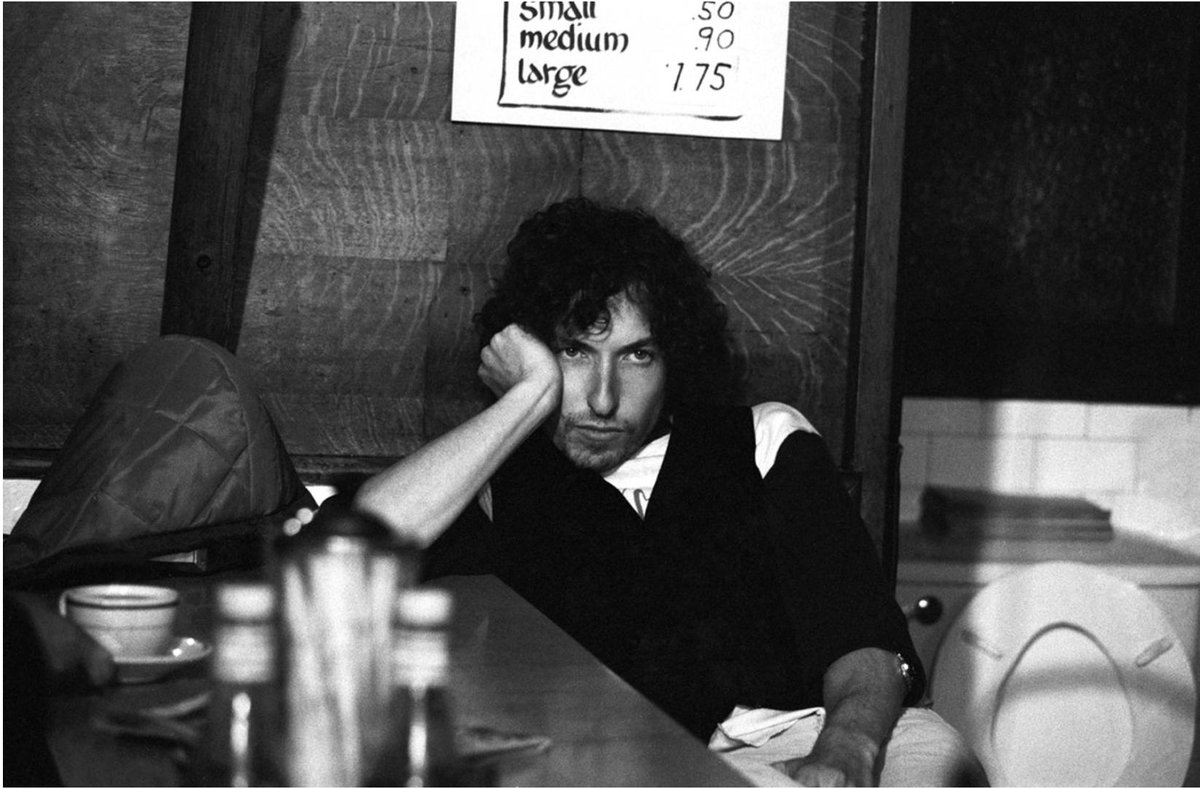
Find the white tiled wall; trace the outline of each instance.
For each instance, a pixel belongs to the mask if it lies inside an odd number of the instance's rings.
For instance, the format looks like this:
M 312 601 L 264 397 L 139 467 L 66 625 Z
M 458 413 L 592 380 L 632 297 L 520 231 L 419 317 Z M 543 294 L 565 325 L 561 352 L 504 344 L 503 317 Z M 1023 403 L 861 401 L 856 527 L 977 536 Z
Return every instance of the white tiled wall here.
M 1031 401 L 994 401 L 908 398 L 904 401 L 902 422 L 901 521 L 917 521 L 921 491 L 929 484 L 988 489 L 1002 492 L 1080 495 L 1110 509 L 1135 498 L 1167 503 L 1173 511 L 1200 514 L 1200 408 L 1179 406 L 1147 406 Z

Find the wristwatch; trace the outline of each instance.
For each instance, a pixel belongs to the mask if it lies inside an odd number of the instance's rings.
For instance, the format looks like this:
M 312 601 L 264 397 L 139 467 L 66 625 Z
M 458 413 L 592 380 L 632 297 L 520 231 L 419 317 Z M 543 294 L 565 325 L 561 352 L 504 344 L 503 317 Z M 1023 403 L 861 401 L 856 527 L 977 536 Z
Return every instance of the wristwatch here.
M 905 686 L 905 696 L 907 696 L 911 691 L 915 681 L 915 673 L 913 667 L 902 653 L 898 652 L 895 654 L 897 672 L 903 681 Z

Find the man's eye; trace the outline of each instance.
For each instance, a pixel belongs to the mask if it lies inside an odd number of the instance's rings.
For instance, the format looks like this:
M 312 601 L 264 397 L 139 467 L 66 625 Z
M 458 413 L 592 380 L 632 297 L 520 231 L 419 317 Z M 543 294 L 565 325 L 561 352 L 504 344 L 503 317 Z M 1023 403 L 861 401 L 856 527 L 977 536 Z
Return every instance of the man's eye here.
M 560 353 L 567 358 L 575 358 L 583 352 L 578 346 L 571 345 L 567 345 L 560 348 Z
M 652 351 L 645 349 L 638 349 L 631 352 L 630 355 L 634 361 L 642 363 L 648 363 L 654 360 L 655 355 Z

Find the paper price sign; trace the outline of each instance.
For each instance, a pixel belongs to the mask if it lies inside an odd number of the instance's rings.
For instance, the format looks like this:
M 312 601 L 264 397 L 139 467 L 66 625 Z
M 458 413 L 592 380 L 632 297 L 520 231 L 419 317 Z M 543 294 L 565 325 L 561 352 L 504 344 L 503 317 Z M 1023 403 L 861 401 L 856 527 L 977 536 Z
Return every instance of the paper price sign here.
M 788 3 L 783 0 L 601 0 L 586 2 L 458 0 L 456 15 L 452 120 L 767 139 L 780 139 L 786 58 Z

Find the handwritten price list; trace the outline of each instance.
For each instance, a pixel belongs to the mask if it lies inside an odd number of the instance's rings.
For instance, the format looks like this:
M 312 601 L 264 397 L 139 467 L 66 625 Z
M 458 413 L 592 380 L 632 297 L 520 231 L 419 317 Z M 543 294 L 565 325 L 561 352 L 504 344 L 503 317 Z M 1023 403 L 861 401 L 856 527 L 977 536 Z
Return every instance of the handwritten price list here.
M 742 136 L 778 136 L 787 42 L 787 3 L 779 0 L 600 0 L 592 2 L 542 2 L 524 0 L 497 4 L 501 18 L 490 35 L 502 30 L 497 75 L 491 100 L 499 110 L 526 110 L 552 113 L 545 122 L 567 125 L 661 130 L 663 119 L 678 119 L 681 133 L 738 134 L 729 126 L 766 123 L 766 130 Z M 457 30 L 474 26 L 466 15 L 487 13 L 481 4 L 459 0 Z M 456 77 L 462 57 L 463 36 L 456 37 Z M 562 115 L 583 113 L 591 117 L 565 121 Z M 620 122 L 598 115 L 622 115 Z

